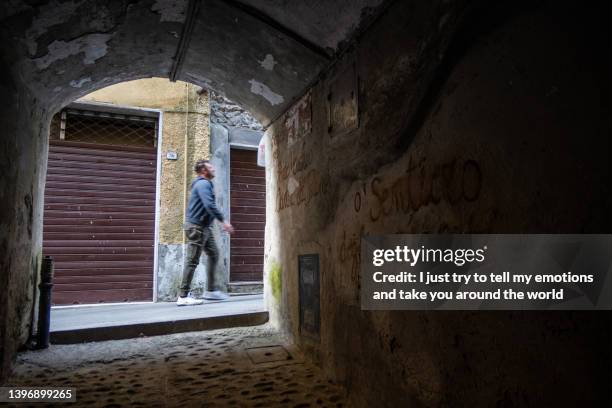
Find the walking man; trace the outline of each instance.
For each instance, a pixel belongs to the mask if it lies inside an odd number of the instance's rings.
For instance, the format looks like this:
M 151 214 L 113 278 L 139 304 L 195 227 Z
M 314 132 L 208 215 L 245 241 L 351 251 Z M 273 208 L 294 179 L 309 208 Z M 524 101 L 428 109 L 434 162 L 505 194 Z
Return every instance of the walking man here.
M 204 296 L 205 299 L 216 300 L 226 300 L 229 296 L 220 290 L 215 278 L 215 270 L 218 262 L 219 252 L 213 235 L 212 228 L 215 219 L 222 223 L 222 229 L 232 235 L 234 230 L 231 224 L 224 221 L 224 217 L 218 209 L 215 202 L 214 188 L 212 180 L 215 176 L 215 167 L 207 160 L 199 160 L 194 167 L 197 177 L 191 184 L 191 192 L 184 229 L 186 236 L 186 254 L 181 287 L 177 302 L 178 306 L 203 304 L 203 300 L 192 298 L 189 294 L 192 279 L 196 268 L 199 263 L 200 257 L 203 249 L 208 257 L 207 270 L 207 291 Z

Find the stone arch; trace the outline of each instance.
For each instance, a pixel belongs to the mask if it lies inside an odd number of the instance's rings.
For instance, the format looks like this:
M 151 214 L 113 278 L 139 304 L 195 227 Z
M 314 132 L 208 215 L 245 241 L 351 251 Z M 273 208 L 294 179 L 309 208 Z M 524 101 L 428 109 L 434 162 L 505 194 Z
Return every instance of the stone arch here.
M 191 83 L 217 91 L 245 107 L 265 126 L 277 118 L 309 87 L 366 17 L 376 15 L 383 0 L 358 0 L 347 4 L 324 2 L 296 2 L 289 7 L 283 7 L 275 0 L 258 1 L 186 0 L 120 0 L 109 2 L 90 0 L 58 0 L 36 1 L 16 0 L 6 3 L 0 11 L 0 37 L 5 45 L 0 52 L 0 93 L 4 107 L 0 112 L 0 125 L 3 131 L 0 147 L 0 226 L 0 285 L 7 290 L 0 291 L 0 338 L 4 339 L 0 360 L 0 379 L 5 378 L 17 346 L 26 342 L 29 329 L 37 272 L 41 261 L 42 199 L 46 161 L 48 128 L 52 115 L 65 105 L 95 90 L 117 83 L 147 77 L 166 77 Z

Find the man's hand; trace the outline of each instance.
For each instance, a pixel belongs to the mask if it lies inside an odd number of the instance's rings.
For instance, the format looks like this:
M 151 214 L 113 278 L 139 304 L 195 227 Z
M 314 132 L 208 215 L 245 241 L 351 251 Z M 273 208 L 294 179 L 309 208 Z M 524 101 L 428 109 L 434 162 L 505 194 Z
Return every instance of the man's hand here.
M 234 233 L 234 229 L 233 227 L 230 223 L 226 222 L 225 221 L 222 225 L 223 230 L 227 232 L 228 234 L 232 234 Z

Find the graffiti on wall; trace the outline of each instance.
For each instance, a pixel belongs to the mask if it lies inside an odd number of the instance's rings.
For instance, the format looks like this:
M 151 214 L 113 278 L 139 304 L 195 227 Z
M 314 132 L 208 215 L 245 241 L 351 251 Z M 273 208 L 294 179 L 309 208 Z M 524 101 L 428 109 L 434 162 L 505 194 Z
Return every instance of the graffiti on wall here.
M 325 190 L 325 186 L 322 182 L 320 172 L 312 167 L 312 151 L 307 147 L 306 136 L 312 132 L 312 102 L 311 93 L 309 92 L 287 112 L 284 122 L 284 131 L 279 133 L 280 141 L 274 138 L 272 146 L 274 159 L 278 163 L 277 168 L 278 185 L 277 190 L 277 210 L 282 210 L 296 205 L 307 204 L 315 197 Z M 286 136 L 286 148 L 283 154 L 279 154 L 279 145 L 285 141 Z
M 308 167 L 311 162 L 311 156 L 310 151 L 304 149 L 300 151 L 294 150 L 288 153 L 288 160 L 279 160 L 277 169 L 278 173 L 278 179 L 279 183 L 285 183 L 290 177 L 294 176 L 303 171 Z
M 419 161 L 409 159 L 405 171 L 400 175 L 379 174 L 360 183 L 357 190 L 353 192 L 352 201 L 347 203 L 354 210 L 353 215 L 337 233 L 333 246 L 338 264 L 342 271 L 337 276 L 341 281 L 338 291 L 344 295 L 347 302 L 359 302 L 361 255 L 361 237 L 367 234 L 366 230 L 369 222 L 377 222 L 387 217 L 412 213 L 422 207 L 444 201 L 454 205 L 460 202 L 472 202 L 478 199 L 481 193 L 483 181 L 480 165 L 476 161 L 469 159 L 453 159 L 434 164 L 424 159 Z
M 322 182 L 320 173 L 314 169 L 310 169 L 301 177 L 295 177 L 291 176 L 286 183 L 279 183 L 277 190 L 277 210 L 282 210 L 286 208 L 303 204 L 307 204 L 315 197 L 325 191 L 325 186 Z
M 360 228 L 359 232 L 349 233 L 346 230 L 342 231 L 342 238 L 338 241 L 337 248 L 338 259 L 343 266 L 347 266 L 350 271 L 350 282 L 356 284 L 357 289 L 359 289 L 361 258 L 361 237 L 364 233 L 364 227 L 363 224 Z
M 482 173 L 479 164 L 474 160 L 463 160 L 453 159 L 443 163 L 431 166 L 423 159 L 416 163 L 410 158 L 407 169 L 401 176 L 388 179 L 382 176 L 375 176 L 368 183 L 363 183 L 353 196 L 353 208 L 356 213 L 367 210 L 370 221 L 375 222 L 382 218 L 395 214 L 407 214 L 431 203 L 436 204 L 443 200 L 451 204 L 455 204 L 461 201 L 471 202 L 476 200 L 479 196 L 482 188 Z
M 289 109 L 285 118 L 284 124 L 287 136 L 287 144 L 289 147 L 298 141 L 302 139 L 311 133 L 312 125 L 312 114 L 311 91 L 309 91 L 303 98 Z

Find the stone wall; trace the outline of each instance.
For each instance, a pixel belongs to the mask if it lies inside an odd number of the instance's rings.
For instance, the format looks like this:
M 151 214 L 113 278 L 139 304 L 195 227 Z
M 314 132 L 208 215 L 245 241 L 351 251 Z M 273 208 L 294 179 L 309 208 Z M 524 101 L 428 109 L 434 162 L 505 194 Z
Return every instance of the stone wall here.
M 35 302 L 35 288 L 39 278 L 42 253 L 42 196 L 45 174 L 40 170 L 46 168 L 48 128 L 40 128 L 37 123 L 49 123 L 50 115 L 37 106 L 37 100 L 25 89 L 13 81 L 3 62 L 0 58 L 0 93 L 4 98 L 3 108 L 0 112 L 0 124 L 2 131 L 0 146 L 0 288 L 0 378 L 1 383 L 7 376 L 17 349 L 26 342 L 32 333 L 33 309 Z
M 210 117 L 210 122 L 228 127 L 245 128 L 257 131 L 262 131 L 262 125 L 247 111 L 239 105 L 231 101 L 222 95 L 211 90 L 210 95 L 211 114 Z
M 272 321 L 292 335 L 332 378 L 347 384 L 354 406 L 593 406 L 602 378 L 610 335 L 604 333 L 611 322 L 607 314 L 574 312 L 524 312 L 362 311 L 360 307 L 360 237 L 365 234 L 400 233 L 599 233 L 610 232 L 609 206 L 611 107 L 601 99 L 610 92 L 610 60 L 603 54 L 606 23 L 595 13 L 555 3 L 526 4 L 501 2 L 494 7 L 464 7 L 460 1 L 417 5 L 396 1 L 299 102 L 268 129 L 267 156 L 274 160 L 267 170 L 268 189 L 266 246 L 266 293 Z M 320 300 L 321 318 L 319 339 L 299 331 L 298 255 L 319 253 L 321 277 Z

